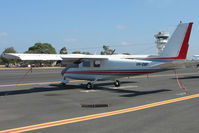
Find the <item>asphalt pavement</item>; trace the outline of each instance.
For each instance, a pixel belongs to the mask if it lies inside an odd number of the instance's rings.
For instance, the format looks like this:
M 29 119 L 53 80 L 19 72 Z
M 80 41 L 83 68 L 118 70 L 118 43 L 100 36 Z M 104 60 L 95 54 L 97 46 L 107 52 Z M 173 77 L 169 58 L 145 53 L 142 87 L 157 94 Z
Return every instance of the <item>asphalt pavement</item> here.
M 112 132 L 117 133 L 154 133 L 158 132 L 165 133 L 169 133 L 173 132 L 178 133 L 195 133 L 199 131 L 199 95 L 198 97 L 199 91 L 199 69 L 195 68 L 189 68 L 176 71 L 179 75 L 179 80 L 188 91 L 187 95 L 183 89 L 181 89 L 178 84 L 173 71 L 163 72 L 155 74 L 141 76 L 121 79 L 121 87 L 115 88 L 112 81 L 98 82 L 93 90 L 89 90 L 85 89 L 86 81 L 80 81 L 72 80 L 69 85 L 65 86 L 60 85 L 61 74 L 60 76 L 61 69 L 38 69 L 28 73 L 28 70 L 0 70 L 0 132 L 23 132 L 27 131 L 32 133 L 36 133 L 40 132 L 45 133 L 56 133 L 54 132 L 64 133 L 68 132 L 73 133 L 108 133 Z M 82 105 L 107 105 L 109 107 L 82 107 Z

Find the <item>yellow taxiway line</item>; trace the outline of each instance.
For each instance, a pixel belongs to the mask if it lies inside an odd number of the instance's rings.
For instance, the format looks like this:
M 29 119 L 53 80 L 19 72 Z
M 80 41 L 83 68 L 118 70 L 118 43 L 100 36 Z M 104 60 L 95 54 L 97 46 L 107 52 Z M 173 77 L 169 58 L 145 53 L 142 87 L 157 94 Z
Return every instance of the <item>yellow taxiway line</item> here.
M 44 82 L 30 83 L 16 84 L 10 84 L 4 85 L 0 85 L 0 87 L 6 87 L 19 86 L 33 85 L 39 85 L 46 84 L 59 83 L 61 82 L 59 81 L 54 81 L 50 82 Z
M 8 87 L 19 86 L 23 86 L 34 85 L 38 85 L 51 84 L 57 84 L 62 82 L 58 81 L 52 81 L 50 82 L 40 82 L 30 83 L 16 84 L 10 84 L 4 85 L 0 85 L 0 87 Z M 69 82 L 79 82 L 84 80 L 72 80 Z
M 41 129 L 46 128 L 63 125 L 85 121 L 94 119 L 106 117 L 116 115 L 132 112 L 145 109 L 159 106 L 172 103 L 178 102 L 195 98 L 198 98 L 199 96 L 199 94 L 193 94 L 195 95 L 186 96 L 178 98 L 171 99 L 163 101 L 152 103 L 144 105 L 134 107 L 118 110 L 107 112 L 90 115 L 79 117 L 72 118 L 63 120 L 55 121 L 44 123 L 33 125 L 22 127 L 12 129 L 4 130 L 0 131 L 0 133 L 19 133 L 27 131 L 31 131 Z

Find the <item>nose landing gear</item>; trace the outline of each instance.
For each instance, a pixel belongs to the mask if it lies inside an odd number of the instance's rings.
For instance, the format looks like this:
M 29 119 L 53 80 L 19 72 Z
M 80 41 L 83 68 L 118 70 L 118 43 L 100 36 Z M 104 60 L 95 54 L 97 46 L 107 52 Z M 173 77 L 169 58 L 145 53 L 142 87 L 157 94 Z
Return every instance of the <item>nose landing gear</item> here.
M 94 84 L 92 82 L 88 82 L 86 86 L 87 89 L 93 89 L 94 88 Z
M 98 79 L 93 80 L 95 81 L 89 82 L 87 83 L 86 88 L 89 89 L 93 89 L 94 87 L 94 85 Z
M 120 81 L 119 80 L 115 80 L 114 85 L 116 86 L 114 87 L 119 87 L 120 85 Z

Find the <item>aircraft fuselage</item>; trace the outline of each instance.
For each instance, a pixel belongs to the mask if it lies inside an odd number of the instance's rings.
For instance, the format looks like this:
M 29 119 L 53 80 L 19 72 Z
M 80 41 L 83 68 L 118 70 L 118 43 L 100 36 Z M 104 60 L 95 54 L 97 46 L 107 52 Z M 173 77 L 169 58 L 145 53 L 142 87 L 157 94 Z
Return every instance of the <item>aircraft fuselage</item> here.
M 126 59 L 108 59 L 106 60 L 86 60 L 79 64 L 80 65 L 76 68 L 70 68 L 65 71 L 64 76 L 65 77 L 73 79 L 78 79 L 89 80 L 93 81 L 94 80 L 100 80 L 115 79 L 123 77 L 135 76 L 136 75 L 146 74 L 158 72 L 163 71 L 163 69 L 155 68 L 150 67 L 158 63 L 159 62 L 155 63 L 151 61 L 140 60 L 132 59 L 134 60 Z

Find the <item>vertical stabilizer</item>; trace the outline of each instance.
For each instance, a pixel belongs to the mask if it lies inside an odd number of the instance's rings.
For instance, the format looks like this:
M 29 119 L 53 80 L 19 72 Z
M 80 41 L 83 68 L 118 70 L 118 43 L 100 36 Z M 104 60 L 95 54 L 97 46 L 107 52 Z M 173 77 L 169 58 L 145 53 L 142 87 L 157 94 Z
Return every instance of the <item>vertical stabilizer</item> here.
M 188 42 L 189 44 L 189 39 L 192 27 L 192 23 L 193 25 L 192 21 L 191 23 L 181 23 L 179 24 L 171 37 L 163 50 L 160 54 L 160 58 L 165 59 L 186 59 L 188 49 L 189 45 Z

